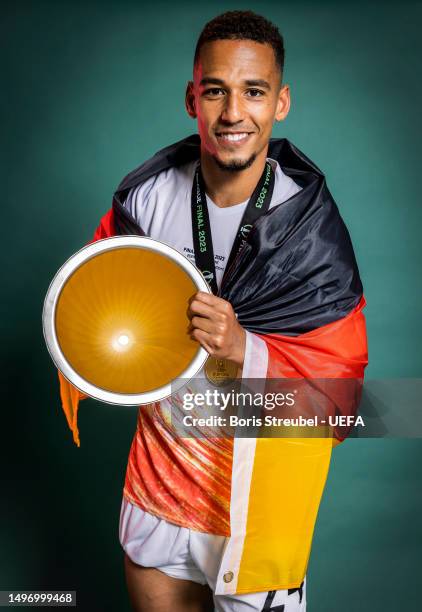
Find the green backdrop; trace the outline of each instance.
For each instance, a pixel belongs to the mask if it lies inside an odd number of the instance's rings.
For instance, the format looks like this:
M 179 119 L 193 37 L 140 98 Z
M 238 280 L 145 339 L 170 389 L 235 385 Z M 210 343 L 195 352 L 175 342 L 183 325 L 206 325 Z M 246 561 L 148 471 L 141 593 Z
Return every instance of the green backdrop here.
M 365 288 L 370 355 L 369 378 L 421 377 L 421 209 L 419 201 L 421 80 L 419 76 L 421 5 L 415 2 L 240 2 L 141 2 L 92 0 L 83 2 L 2 2 L 2 58 L 5 63 L 1 95 L 5 145 L 2 158 L 3 327 L 2 488 L 0 535 L 0 589 L 77 589 L 80 611 L 129 611 L 118 534 L 118 519 L 127 454 L 136 424 L 136 409 L 114 407 L 87 399 L 80 410 L 81 448 L 75 448 L 60 407 L 56 373 L 43 342 L 41 323 L 42 302 L 53 274 L 68 257 L 89 240 L 100 217 L 110 206 L 112 193 L 121 177 L 158 149 L 196 130 L 183 105 L 185 82 L 190 78 L 194 43 L 203 23 L 225 9 L 250 8 L 267 16 L 280 26 L 287 46 L 285 79 L 291 86 L 293 107 L 286 122 L 276 127 L 273 135 L 288 137 L 323 169 L 353 240 Z M 415 609 L 420 599 L 417 579 L 421 550 L 421 440 L 350 440 L 336 450 L 318 520 L 309 571 L 308 608 L 312 612 L 389 611 Z

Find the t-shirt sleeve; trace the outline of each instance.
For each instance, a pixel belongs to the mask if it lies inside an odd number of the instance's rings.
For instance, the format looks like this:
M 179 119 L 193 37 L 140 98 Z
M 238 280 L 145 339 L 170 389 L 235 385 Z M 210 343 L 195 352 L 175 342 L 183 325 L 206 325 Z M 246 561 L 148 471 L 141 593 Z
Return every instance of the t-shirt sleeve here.
M 140 226 L 143 227 L 143 223 L 145 223 L 145 217 L 149 208 L 149 205 L 153 197 L 157 184 L 160 180 L 160 174 L 152 177 L 140 185 L 135 187 L 130 190 L 123 205 Z
M 302 187 L 283 171 L 279 164 L 274 160 L 270 160 L 275 170 L 275 180 L 274 191 L 271 205 L 275 206 L 289 199 L 302 189 Z

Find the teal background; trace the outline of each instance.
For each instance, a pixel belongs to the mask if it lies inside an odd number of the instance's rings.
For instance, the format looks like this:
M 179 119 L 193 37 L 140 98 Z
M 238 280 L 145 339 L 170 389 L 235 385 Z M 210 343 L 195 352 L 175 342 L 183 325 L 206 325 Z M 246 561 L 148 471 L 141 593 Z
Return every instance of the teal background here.
M 292 108 L 288 119 L 274 129 L 274 136 L 287 136 L 322 169 L 352 236 L 368 302 L 366 312 L 370 353 L 369 378 L 421 377 L 421 213 L 419 184 L 421 163 L 420 114 L 421 103 L 420 58 L 421 3 L 412 2 L 222 2 L 110 2 L 2 2 L 2 56 L 4 63 L 2 90 L 4 149 L 2 156 L 2 240 L 3 262 L 2 337 L 4 382 L 2 386 L 2 502 L 0 512 L 0 589 L 77 589 L 80 611 L 129 611 L 118 534 L 118 518 L 128 450 L 135 429 L 136 411 L 85 400 L 80 411 L 81 448 L 74 446 L 60 406 L 56 373 L 45 347 L 41 327 L 42 302 L 50 281 L 62 263 L 89 240 L 121 177 L 160 148 L 196 130 L 183 105 L 185 83 L 190 78 L 194 44 L 204 22 L 226 9 L 250 8 L 272 19 L 280 28 L 287 43 L 285 81 L 291 84 Z M 318 520 L 308 575 L 308 609 L 312 612 L 415 610 L 420 600 L 418 582 L 421 551 L 421 440 L 350 440 L 336 450 Z

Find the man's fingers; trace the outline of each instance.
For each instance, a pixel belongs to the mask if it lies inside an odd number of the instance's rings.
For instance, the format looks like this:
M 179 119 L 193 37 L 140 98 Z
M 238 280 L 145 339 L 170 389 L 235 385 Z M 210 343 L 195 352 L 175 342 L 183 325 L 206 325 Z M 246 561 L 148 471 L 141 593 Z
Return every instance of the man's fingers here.
M 214 313 L 214 309 L 210 306 L 205 303 L 198 300 L 194 299 L 190 304 L 187 311 L 187 315 L 190 320 L 194 315 L 199 315 L 203 317 L 211 318 Z
M 195 299 L 209 305 L 212 305 L 217 300 L 218 300 L 222 298 L 219 298 L 213 294 L 201 291 L 199 291 L 193 296 L 192 296 L 191 300 Z
M 198 341 L 205 350 L 211 355 L 215 352 L 214 351 L 210 343 L 212 337 L 208 333 L 202 330 L 196 328 L 192 331 L 191 336 L 192 339 Z
M 208 333 L 212 333 L 215 329 L 215 324 L 212 323 L 210 319 L 204 317 L 200 317 L 196 315 L 192 317 L 190 326 L 190 330 L 196 329 L 200 329 L 207 332 Z
M 199 291 L 198 291 L 189 298 L 188 302 L 189 306 L 193 301 L 198 301 L 211 305 L 215 297 L 214 294 L 209 294 L 205 292 Z
M 220 321 L 230 320 L 234 315 L 233 308 L 229 302 L 221 298 L 201 292 L 199 292 L 189 300 L 187 312 L 188 318 L 192 318 L 195 314 Z

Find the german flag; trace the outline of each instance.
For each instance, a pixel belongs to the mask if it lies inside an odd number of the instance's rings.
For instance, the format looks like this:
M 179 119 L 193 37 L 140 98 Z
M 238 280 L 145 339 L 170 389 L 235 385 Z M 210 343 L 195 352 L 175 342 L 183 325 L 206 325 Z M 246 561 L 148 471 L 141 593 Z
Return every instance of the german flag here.
M 330 408 L 335 414 L 354 415 L 358 408 L 365 367 L 368 361 L 362 285 L 349 234 L 320 170 L 302 153 L 285 138 L 270 141 L 268 157 L 277 161 L 284 172 L 300 185 L 301 190 L 288 200 L 273 207 L 255 223 L 242 249 L 224 276 L 219 295 L 231 303 L 242 326 L 262 339 L 267 347 L 266 379 L 300 379 L 312 382 L 325 380 L 350 381 L 350 385 L 333 386 L 328 393 Z M 261 438 L 254 441 L 235 439 L 232 481 L 231 517 L 241 517 L 232 521 L 232 533 L 221 568 L 224 573 L 224 561 L 230 559 L 231 566 L 237 568 L 234 580 L 226 583 L 222 574 L 218 577 L 216 593 L 242 593 L 275 589 L 299 588 L 306 573 L 314 526 L 330 462 L 333 439 L 322 438 Z M 194 135 L 164 149 L 131 173 L 122 182 L 114 195 L 112 207 L 102 218 L 92 240 L 118 235 L 145 233 L 125 207 L 127 192 L 161 171 L 182 165 L 199 157 L 199 137 Z M 78 401 L 84 397 L 59 374 L 63 407 L 76 444 L 79 444 L 77 416 Z M 334 444 L 344 439 L 347 432 L 336 430 Z

